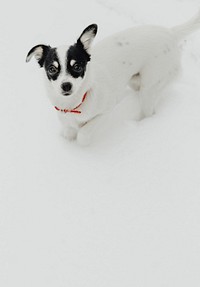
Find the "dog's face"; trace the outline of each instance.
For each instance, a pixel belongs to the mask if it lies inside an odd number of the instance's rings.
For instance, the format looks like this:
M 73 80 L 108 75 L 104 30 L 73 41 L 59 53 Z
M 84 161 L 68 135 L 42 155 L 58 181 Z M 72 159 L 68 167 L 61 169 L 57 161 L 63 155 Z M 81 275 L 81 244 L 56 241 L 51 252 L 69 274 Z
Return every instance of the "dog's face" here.
M 32 48 L 28 53 L 26 61 L 28 62 L 34 55 L 40 66 L 44 68 L 46 73 L 47 79 L 52 87 L 57 97 L 62 97 L 73 96 L 79 90 L 83 83 L 87 70 L 88 64 L 90 60 L 90 52 L 91 44 L 97 32 L 97 26 L 98 25 L 94 24 L 87 27 L 82 33 L 75 44 L 70 46 L 61 46 L 57 48 L 53 48 L 49 46 L 43 45 L 38 45 Z

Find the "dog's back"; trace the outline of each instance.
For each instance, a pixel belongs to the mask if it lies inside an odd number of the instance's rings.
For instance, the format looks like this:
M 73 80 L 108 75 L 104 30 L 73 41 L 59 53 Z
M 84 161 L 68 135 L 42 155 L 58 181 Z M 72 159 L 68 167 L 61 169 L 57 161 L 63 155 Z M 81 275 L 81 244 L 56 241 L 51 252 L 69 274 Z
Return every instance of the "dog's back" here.
M 100 65 L 105 74 L 96 76 L 100 80 L 99 85 L 104 85 L 105 81 L 107 87 L 115 87 L 115 91 L 114 96 L 118 98 L 123 97 L 125 87 L 129 84 L 139 95 L 143 112 L 142 116 L 150 116 L 155 110 L 155 104 L 158 91 L 162 88 L 177 75 L 180 65 L 180 53 L 178 43 L 181 39 L 200 27 L 200 15 L 199 13 L 189 21 L 181 25 L 172 28 L 168 28 L 153 26 L 143 26 L 131 28 L 111 36 L 105 39 L 95 46 L 92 55 L 92 61 L 96 67 L 97 74 L 99 70 L 98 68 Z M 109 93 L 113 95 L 112 89 Z
M 92 54 L 92 60 L 95 64 L 99 65 L 104 68 L 106 72 L 111 74 L 114 80 L 116 74 L 117 80 L 119 80 L 119 74 L 120 72 L 121 83 L 126 84 L 129 78 L 130 79 L 134 73 L 135 74 L 139 73 L 144 67 L 152 61 L 156 62 L 156 59 L 163 58 L 163 55 L 168 58 L 167 54 L 172 53 L 176 53 L 175 49 L 176 47 L 176 40 L 170 30 L 165 28 L 154 26 L 142 26 L 128 29 L 105 39 L 97 44 L 93 49 Z

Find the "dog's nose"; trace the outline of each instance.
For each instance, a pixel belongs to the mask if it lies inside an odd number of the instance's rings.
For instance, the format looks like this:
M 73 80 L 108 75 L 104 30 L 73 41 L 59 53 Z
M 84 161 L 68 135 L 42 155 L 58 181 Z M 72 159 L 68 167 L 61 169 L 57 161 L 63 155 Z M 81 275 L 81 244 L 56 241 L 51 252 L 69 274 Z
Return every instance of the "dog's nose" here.
M 62 89 L 65 93 L 70 92 L 72 88 L 72 84 L 69 82 L 65 82 L 63 83 L 62 83 L 61 87 Z

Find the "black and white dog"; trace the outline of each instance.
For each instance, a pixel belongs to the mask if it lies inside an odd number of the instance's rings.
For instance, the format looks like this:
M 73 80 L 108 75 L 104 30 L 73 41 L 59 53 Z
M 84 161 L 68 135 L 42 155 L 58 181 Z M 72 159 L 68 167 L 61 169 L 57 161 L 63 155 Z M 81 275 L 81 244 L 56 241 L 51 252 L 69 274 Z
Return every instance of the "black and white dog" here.
M 200 28 L 200 12 L 195 17 L 185 24 L 168 29 L 168 28 L 153 26 L 147 26 L 135 27 L 106 38 L 91 49 L 92 42 L 97 32 L 97 24 L 89 25 L 82 33 L 74 45 L 68 45 L 55 48 L 45 45 L 37 45 L 30 50 L 27 56 L 27 63 L 34 55 L 40 66 L 45 70 L 48 95 L 52 103 L 56 110 L 63 125 L 63 133 L 66 138 L 70 140 L 77 139 L 78 142 L 83 145 L 89 144 L 93 133 L 97 128 L 101 121 L 103 116 L 117 104 L 123 97 L 125 93 L 125 88 L 129 85 L 138 95 L 141 106 L 141 118 L 151 116 L 155 111 L 155 105 L 160 90 L 171 80 L 175 77 L 180 66 L 180 52 L 178 46 L 178 42 L 190 33 L 199 28 Z

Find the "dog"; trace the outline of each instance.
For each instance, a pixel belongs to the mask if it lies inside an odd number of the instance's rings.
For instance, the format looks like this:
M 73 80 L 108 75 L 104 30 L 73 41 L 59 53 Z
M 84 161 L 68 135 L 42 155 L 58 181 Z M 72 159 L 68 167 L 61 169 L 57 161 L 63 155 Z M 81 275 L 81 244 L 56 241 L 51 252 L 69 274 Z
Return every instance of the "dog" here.
M 64 137 L 70 140 L 77 140 L 80 145 L 88 145 L 91 141 L 94 133 L 98 128 L 106 114 L 118 103 L 120 102 L 126 93 L 126 89 L 128 85 L 138 96 L 141 108 L 140 118 L 152 116 L 155 112 L 155 106 L 162 88 L 166 86 L 177 74 L 180 68 L 181 54 L 178 45 L 181 40 L 189 34 L 200 28 L 200 11 L 191 20 L 181 25 L 170 28 L 155 26 L 142 26 L 130 28 L 126 30 L 113 35 L 101 41 L 92 48 L 92 43 L 97 33 L 98 28 L 96 24 L 89 25 L 81 34 L 75 44 L 60 46 L 56 48 L 43 44 L 35 46 L 29 51 L 26 60 L 28 63 L 34 55 L 41 68 L 44 68 L 48 95 L 62 123 Z

